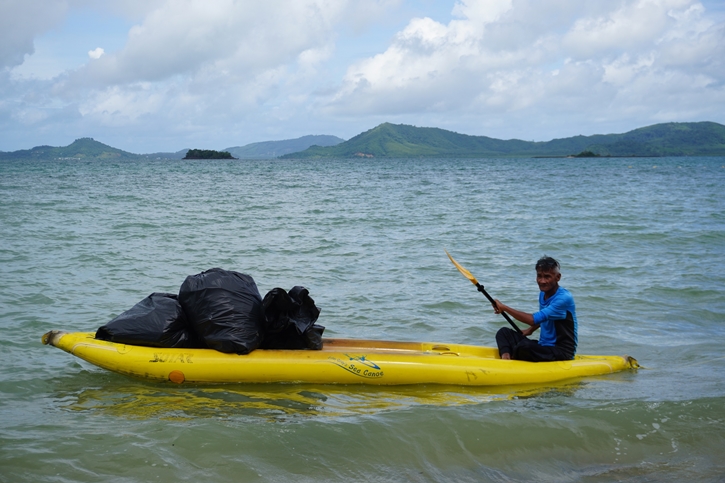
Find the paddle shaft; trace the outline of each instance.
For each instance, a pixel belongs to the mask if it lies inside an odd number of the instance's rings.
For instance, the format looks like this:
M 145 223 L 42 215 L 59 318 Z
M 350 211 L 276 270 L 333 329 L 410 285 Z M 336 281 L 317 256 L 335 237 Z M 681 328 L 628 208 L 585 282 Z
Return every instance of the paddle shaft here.
M 453 258 L 447 250 L 444 250 L 450 260 L 459 271 L 462 274 L 477 287 L 478 291 L 482 292 L 490 302 L 493 305 L 494 309 L 497 309 L 494 299 L 487 293 L 483 285 L 481 285 L 473 275 Z M 518 334 L 523 334 L 519 327 L 513 322 L 505 312 L 501 312 L 501 314 L 509 323 L 514 329 Z
M 490 302 L 494 308 L 498 308 L 496 306 L 495 300 L 488 294 L 483 285 L 476 283 L 477 288 Z M 522 334 L 521 330 L 511 319 L 505 312 L 501 312 L 501 314 L 518 333 Z

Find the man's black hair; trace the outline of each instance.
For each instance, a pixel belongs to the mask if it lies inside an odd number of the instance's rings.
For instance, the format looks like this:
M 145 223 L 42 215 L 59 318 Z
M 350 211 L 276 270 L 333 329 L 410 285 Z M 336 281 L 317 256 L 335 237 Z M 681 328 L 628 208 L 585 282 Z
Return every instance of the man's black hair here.
M 560 265 L 558 261 L 551 257 L 545 255 L 538 260 L 535 267 L 537 271 L 547 271 L 545 272 L 551 271 L 555 269 L 560 269 Z

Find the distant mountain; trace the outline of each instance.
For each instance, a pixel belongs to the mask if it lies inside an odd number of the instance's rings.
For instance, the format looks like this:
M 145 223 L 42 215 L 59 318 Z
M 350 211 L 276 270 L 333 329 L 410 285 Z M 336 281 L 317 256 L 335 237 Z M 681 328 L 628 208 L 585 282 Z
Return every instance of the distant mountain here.
M 637 129 L 621 135 L 614 135 L 612 139 L 593 143 L 586 148 L 597 154 L 613 156 L 721 156 L 725 156 L 725 126 L 712 122 L 699 122 L 695 123 L 665 123 Z
M 330 147 L 344 142 L 344 139 L 330 135 L 309 135 L 298 138 L 286 140 L 259 142 L 236 147 L 231 147 L 223 150 L 229 152 L 234 156 L 241 159 L 259 159 L 276 158 L 286 154 L 302 151 L 312 146 Z
M 289 140 L 262 142 L 224 149 L 239 159 L 290 158 L 360 158 L 477 157 L 558 157 L 571 156 L 587 152 L 599 156 L 725 156 L 725 126 L 714 122 L 696 122 L 692 123 L 664 123 L 641 128 L 621 134 L 578 136 L 542 142 L 529 142 L 515 139 L 503 140 L 481 136 L 471 136 L 440 129 L 385 123 L 345 141 L 335 136 L 323 135 L 311 135 Z M 91 138 L 79 138 L 67 147 L 38 146 L 31 149 L 0 153 L 0 160 L 21 159 L 78 159 L 111 160 L 151 159 L 183 159 L 189 150 L 185 149 L 172 153 L 157 153 L 138 155 L 108 146 Z
M 304 151 L 280 156 L 284 158 L 323 158 L 385 157 L 389 158 L 430 157 L 483 157 L 564 156 L 575 155 L 587 150 L 602 156 L 725 156 L 725 126 L 711 122 L 673 123 L 659 124 L 634 130 L 623 134 L 615 134 L 571 137 L 543 142 L 530 142 L 519 140 L 502 140 L 481 136 L 471 136 L 435 128 L 425 128 L 385 123 L 332 147 L 313 146 Z
M 22 150 L 11 152 L 0 152 L 0 160 L 5 159 L 79 159 L 112 160 L 120 160 L 139 159 L 138 155 L 117 149 L 96 141 L 91 138 L 81 138 L 76 140 L 68 146 L 64 147 L 40 146 L 27 150 Z
M 0 159 L 128 159 L 184 159 L 190 149 L 186 148 L 176 152 L 158 152 L 139 155 L 116 149 L 89 138 L 82 138 L 65 147 L 38 146 L 28 150 L 22 150 L 11 152 L 0 152 Z M 245 159 L 258 159 L 275 158 L 281 155 L 304 150 L 312 146 L 333 146 L 345 141 L 344 139 L 330 135 L 308 135 L 299 138 L 286 140 L 261 142 L 224 149 L 236 158 Z
M 189 150 L 190 149 L 186 148 L 175 152 L 161 152 L 139 155 L 145 158 L 152 159 L 176 159 L 180 160 L 184 158 Z

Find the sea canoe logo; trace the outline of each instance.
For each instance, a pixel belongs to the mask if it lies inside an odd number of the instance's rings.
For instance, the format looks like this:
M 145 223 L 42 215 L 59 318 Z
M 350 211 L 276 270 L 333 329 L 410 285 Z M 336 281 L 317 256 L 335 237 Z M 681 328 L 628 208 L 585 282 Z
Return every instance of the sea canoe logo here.
M 364 378 L 381 378 L 384 374 L 382 368 L 373 362 L 367 359 L 365 355 L 358 356 L 354 355 L 344 354 L 346 359 L 344 359 L 334 356 L 329 357 L 330 362 L 347 371 L 357 376 Z

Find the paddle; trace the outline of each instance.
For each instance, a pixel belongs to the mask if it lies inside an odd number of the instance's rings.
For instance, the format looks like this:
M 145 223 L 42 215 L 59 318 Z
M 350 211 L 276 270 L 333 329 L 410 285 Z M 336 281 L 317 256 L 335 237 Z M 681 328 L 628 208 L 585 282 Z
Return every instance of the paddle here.
M 480 292 L 490 301 L 494 308 L 496 308 L 495 302 L 493 298 L 487 293 L 485 289 L 469 271 L 462 266 L 445 250 L 444 250 L 453 264 L 460 272 L 462 274 L 475 285 Z M 504 311 L 500 313 L 518 333 L 522 335 L 522 331 L 520 329 L 511 319 Z

